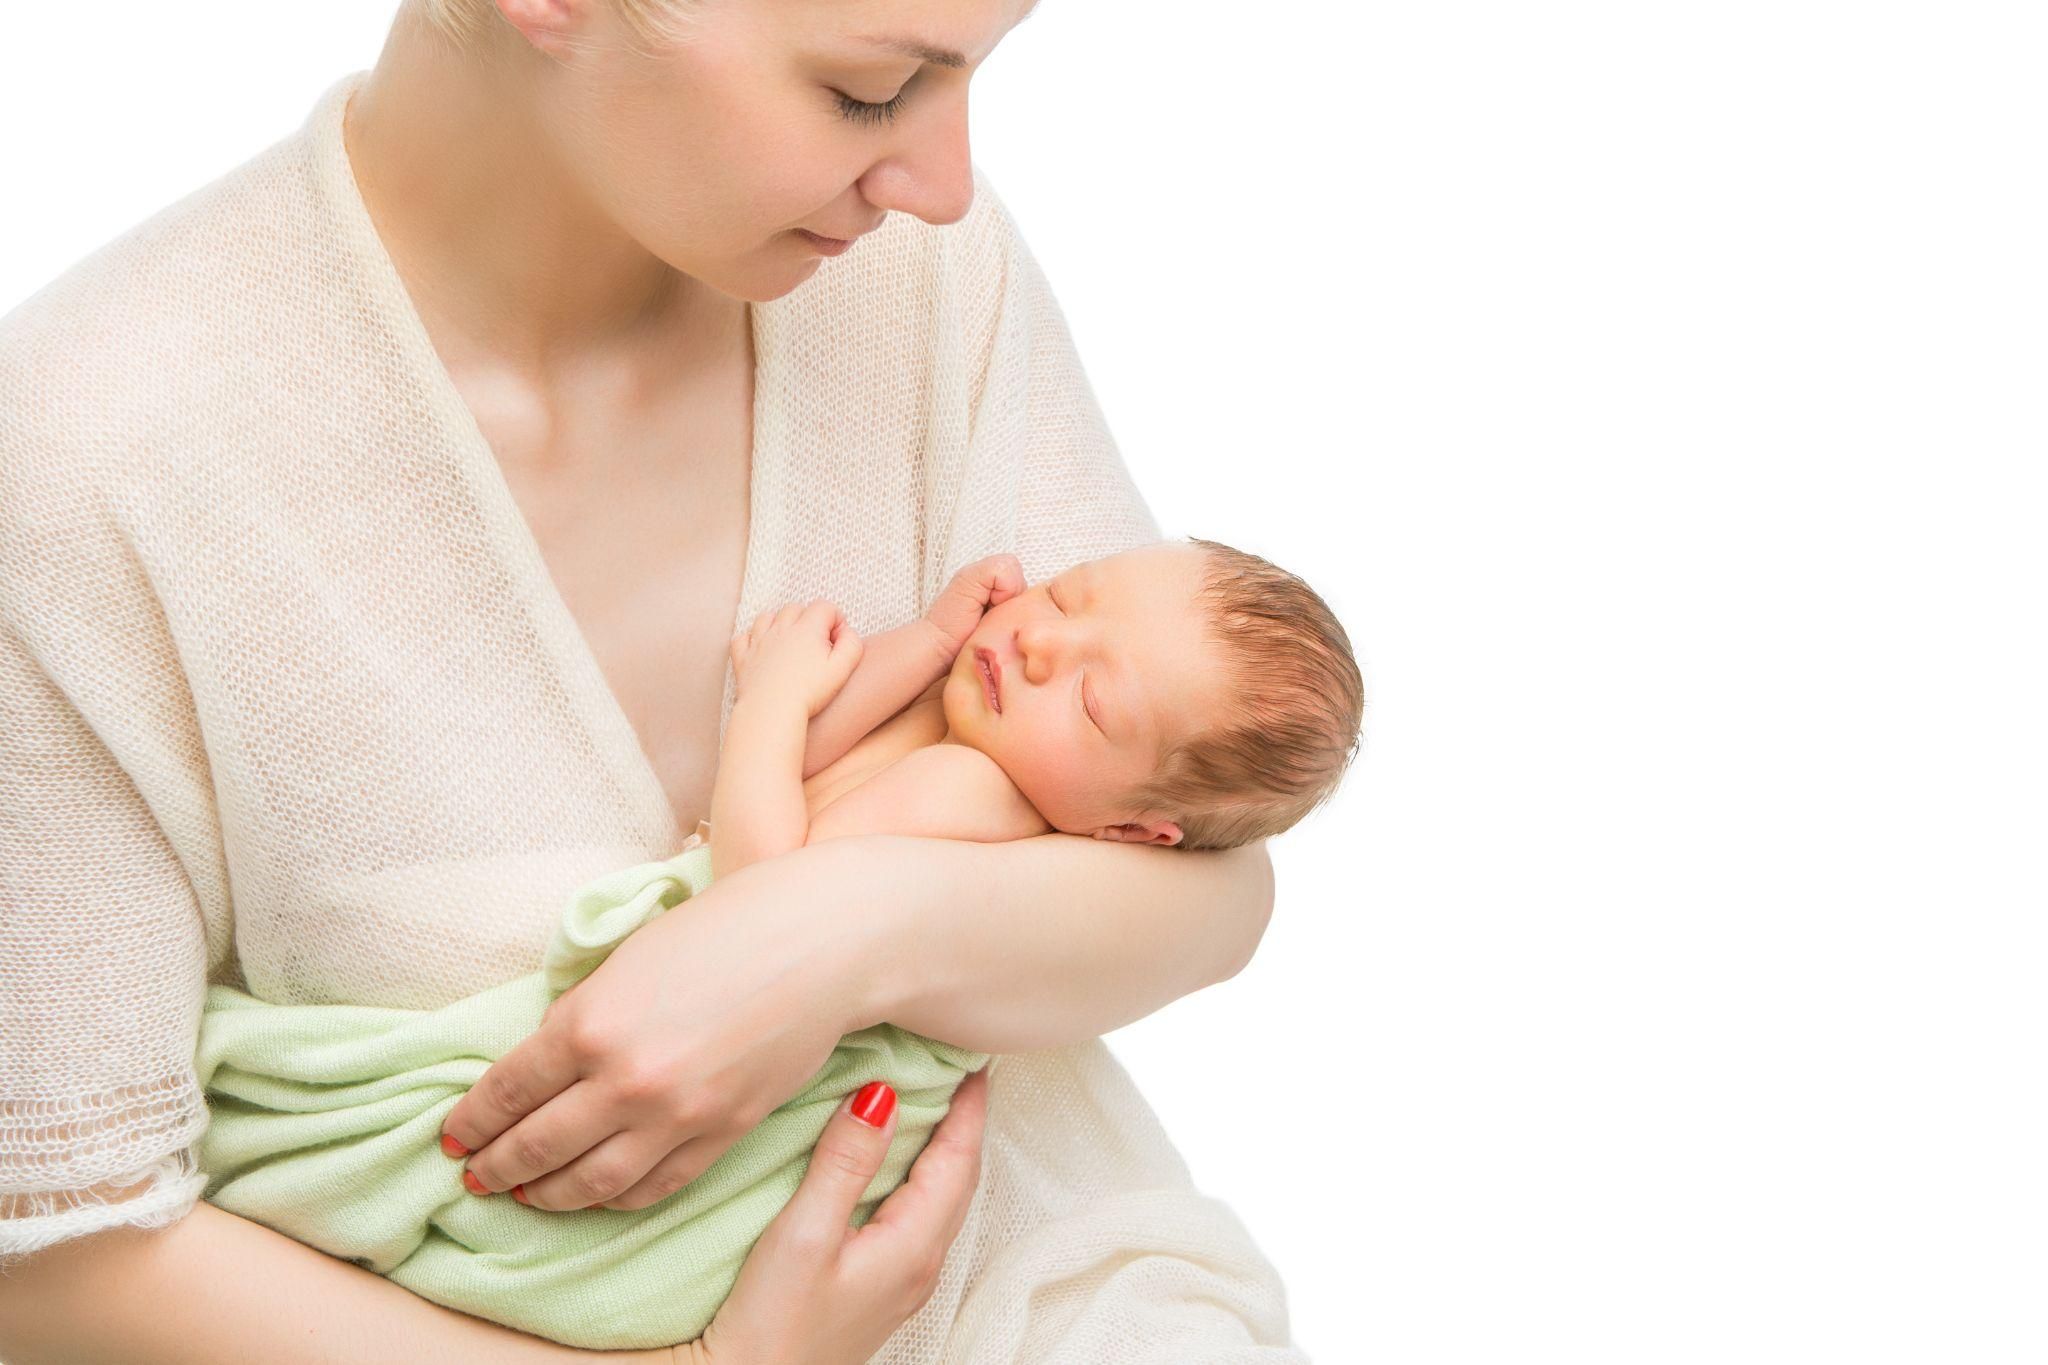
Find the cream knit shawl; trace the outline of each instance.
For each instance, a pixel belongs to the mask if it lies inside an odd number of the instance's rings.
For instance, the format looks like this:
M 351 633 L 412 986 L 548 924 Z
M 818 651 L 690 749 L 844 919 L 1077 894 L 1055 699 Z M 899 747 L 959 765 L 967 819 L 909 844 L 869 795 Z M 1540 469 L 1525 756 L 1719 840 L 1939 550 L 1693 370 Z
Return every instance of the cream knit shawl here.
M 191 1152 L 209 1117 L 193 1075 L 201 997 L 215 981 L 279 1004 L 345 1003 L 431 1009 L 536 969 L 567 894 L 602 872 L 675 853 L 684 832 L 370 224 L 341 142 L 341 113 L 360 71 L 327 90 L 302 129 L 97 250 L 0 322 L 0 1094 L 0 1254 L 25 1252 L 115 1225 L 165 1226 L 190 1210 L 204 1183 Z M 867 633 L 918 614 L 962 563 L 1010 549 L 1032 581 L 1159 534 L 1105 427 L 1057 305 L 1001 202 L 980 175 L 972 213 L 942 229 L 901 213 L 786 297 L 752 309 L 757 363 L 749 543 L 737 620 L 782 601 L 828 595 Z M 1228 1208 L 1203 1196 L 1130 1079 L 1099 1041 L 996 1062 L 983 1181 L 935 1296 L 876 1357 L 887 1362 L 1293 1360 L 1279 1280 Z M 79 1190 L 148 1179 L 143 1198 L 106 1204 Z

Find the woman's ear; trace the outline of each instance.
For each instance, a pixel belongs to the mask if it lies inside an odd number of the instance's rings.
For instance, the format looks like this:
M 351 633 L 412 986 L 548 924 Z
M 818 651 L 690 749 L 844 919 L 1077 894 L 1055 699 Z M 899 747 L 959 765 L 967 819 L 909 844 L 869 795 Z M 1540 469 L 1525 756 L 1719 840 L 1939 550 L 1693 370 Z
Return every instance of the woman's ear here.
M 535 48 L 549 55 L 561 56 L 565 51 L 573 30 L 579 32 L 589 26 L 583 11 L 588 7 L 583 0 L 492 0 L 492 4 L 504 21 Z
M 1113 841 L 1167 845 L 1177 845 L 1183 836 L 1179 825 L 1169 821 L 1152 821 L 1140 823 L 1126 823 L 1095 830 L 1094 837 Z

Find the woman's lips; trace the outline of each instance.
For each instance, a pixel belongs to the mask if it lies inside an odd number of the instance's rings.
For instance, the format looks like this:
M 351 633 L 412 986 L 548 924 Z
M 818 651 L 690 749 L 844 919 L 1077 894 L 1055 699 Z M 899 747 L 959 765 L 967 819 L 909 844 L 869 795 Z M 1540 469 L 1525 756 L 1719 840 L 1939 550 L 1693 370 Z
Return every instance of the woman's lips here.
M 837 256 L 849 249 L 853 243 L 853 239 L 838 239 L 825 237 L 804 229 L 796 229 L 822 256 Z
M 987 696 L 992 709 L 997 713 L 1001 713 L 1000 694 L 1000 669 L 993 652 L 985 648 L 977 648 L 975 655 L 979 671 L 982 675 Z

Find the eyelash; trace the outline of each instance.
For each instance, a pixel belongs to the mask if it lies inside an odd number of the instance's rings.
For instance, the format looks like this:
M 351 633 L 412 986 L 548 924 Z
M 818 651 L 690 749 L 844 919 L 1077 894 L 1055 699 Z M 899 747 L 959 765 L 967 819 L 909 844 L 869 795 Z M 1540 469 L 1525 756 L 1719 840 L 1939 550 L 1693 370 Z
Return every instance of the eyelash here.
M 867 124 L 878 124 L 893 121 L 904 102 L 907 92 L 907 88 L 885 103 L 871 103 L 857 100 L 838 91 L 833 92 L 839 104 L 842 116 L 850 121 Z
M 1076 688 L 1081 697 L 1083 713 L 1098 732 L 1102 732 L 1100 724 L 1096 721 L 1093 713 L 1088 706 L 1084 688 Z M 1066 610 L 1061 606 L 1049 583 L 1047 589 L 1047 598 L 1060 613 L 1063 617 L 1067 615 Z M 1085 673 L 1082 680 L 1085 684 Z

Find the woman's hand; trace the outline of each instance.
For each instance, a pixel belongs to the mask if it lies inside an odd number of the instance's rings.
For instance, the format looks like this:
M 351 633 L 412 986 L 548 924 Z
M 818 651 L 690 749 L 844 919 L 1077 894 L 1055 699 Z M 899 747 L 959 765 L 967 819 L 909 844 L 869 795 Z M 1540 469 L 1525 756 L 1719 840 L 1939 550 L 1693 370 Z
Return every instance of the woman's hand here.
M 762 1365 L 796 1361 L 806 1365 L 857 1365 L 870 1359 L 893 1332 L 930 1298 L 948 1250 L 962 1225 L 979 1179 L 987 1088 L 986 1069 L 965 1079 L 903 1185 L 887 1197 L 861 1229 L 848 1226 L 853 1210 L 881 1165 L 895 1127 L 894 1096 L 883 1087 L 889 1109 L 878 1129 L 853 1116 L 851 1098 L 826 1125 L 799 1189 L 751 1250 L 733 1290 L 699 1340 L 676 1350 L 676 1359 L 691 1365 Z
M 994 844 L 883 835 L 837 837 L 744 867 L 630 936 L 592 974 L 556 1001 L 537 1031 L 492 1065 L 450 1112 L 443 1129 L 475 1154 L 469 1168 L 491 1192 L 528 1182 L 528 1201 L 542 1208 L 647 1207 L 680 1188 L 817 1071 L 840 1036 L 883 1021 L 976 1052 L 1009 1053 L 1063 1045 L 1105 1033 L 1237 972 L 1250 958 L 1273 910 L 1273 873 L 1262 843 L 1226 850 L 1171 850 L 1054 835 Z
M 818 1072 L 841 1036 L 874 1021 L 853 1022 L 865 1001 L 853 998 L 874 928 L 840 898 L 825 896 L 791 864 L 810 850 L 743 867 L 631 934 L 591 974 L 553 1001 L 536 1031 L 491 1065 L 444 1119 L 443 1132 L 470 1153 L 468 1172 L 489 1194 L 520 1189 L 521 1201 L 541 1209 L 645 1209 L 683 1187 Z

